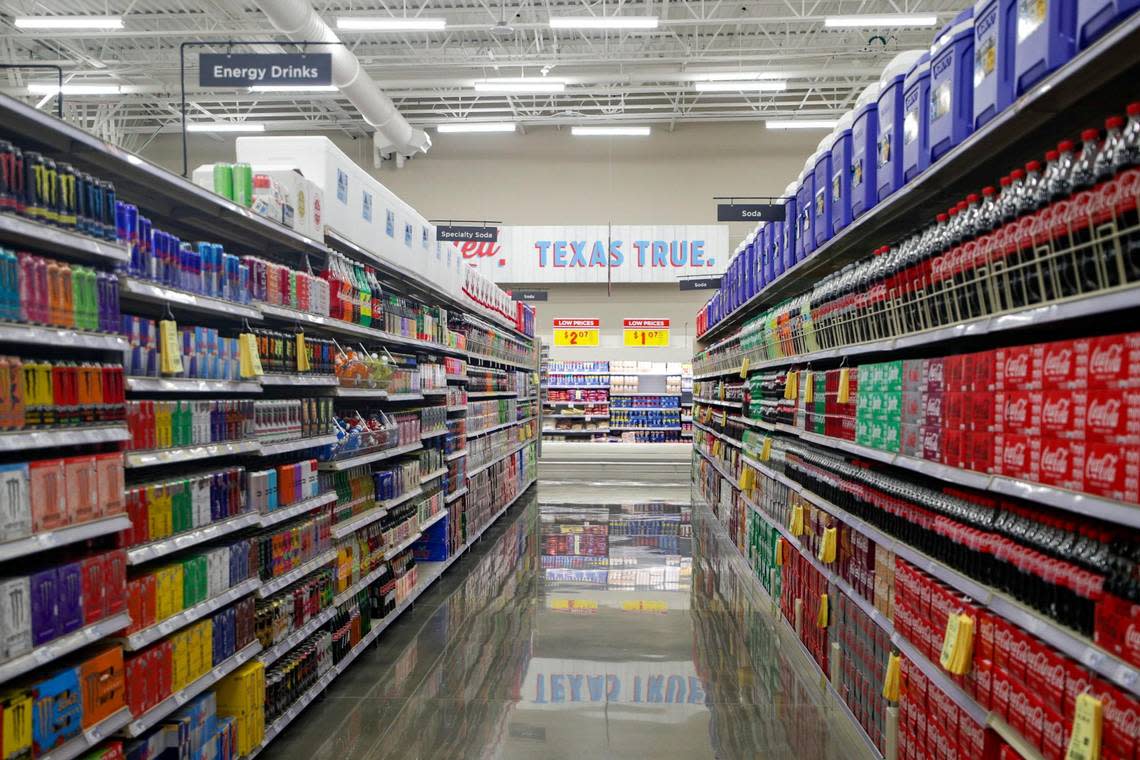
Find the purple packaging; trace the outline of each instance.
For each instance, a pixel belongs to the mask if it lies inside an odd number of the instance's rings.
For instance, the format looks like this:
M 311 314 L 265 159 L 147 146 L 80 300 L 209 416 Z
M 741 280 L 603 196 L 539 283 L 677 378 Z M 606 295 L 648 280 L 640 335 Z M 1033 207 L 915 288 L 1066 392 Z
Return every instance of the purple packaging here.
M 58 578 L 56 567 L 31 574 L 29 581 L 31 597 L 32 642 L 33 646 L 39 646 L 50 641 L 58 636 L 58 629 L 56 601 L 58 594 Z
M 934 425 L 921 425 L 922 447 L 921 457 L 926 460 L 937 462 L 941 460 L 941 428 Z
M 61 636 L 76 630 L 83 626 L 82 562 L 74 562 L 57 568 L 57 579 L 59 591 L 57 602 L 57 635 Z

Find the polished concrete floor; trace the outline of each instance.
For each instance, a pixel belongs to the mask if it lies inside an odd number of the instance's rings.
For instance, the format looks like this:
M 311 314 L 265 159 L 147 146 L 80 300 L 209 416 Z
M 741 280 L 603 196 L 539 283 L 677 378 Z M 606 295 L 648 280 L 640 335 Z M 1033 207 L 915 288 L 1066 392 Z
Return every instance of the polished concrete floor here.
M 485 534 L 481 543 L 450 568 L 331 688 L 267 749 L 270 757 L 328 760 L 399 758 L 530 758 L 552 760 L 579 758 L 780 758 L 846 760 L 870 754 L 832 703 L 792 637 L 772 622 L 770 610 L 716 520 L 703 506 L 692 508 L 676 482 L 615 486 L 602 480 L 575 482 L 540 482 Z

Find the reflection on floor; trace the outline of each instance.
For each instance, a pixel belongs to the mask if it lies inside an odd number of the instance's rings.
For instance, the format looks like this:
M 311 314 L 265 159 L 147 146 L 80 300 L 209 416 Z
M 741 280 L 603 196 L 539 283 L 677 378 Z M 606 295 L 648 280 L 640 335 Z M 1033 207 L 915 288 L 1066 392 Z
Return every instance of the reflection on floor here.
M 325 760 L 404 758 L 783 758 L 802 760 L 861 758 L 866 752 L 843 717 L 831 711 L 801 652 L 775 633 L 768 610 L 714 518 L 702 507 L 648 500 L 657 493 L 643 488 L 638 502 L 612 500 L 612 488 L 587 489 L 580 485 L 569 500 L 555 487 L 523 499 L 401 619 L 331 687 L 325 699 L 307 711 L 269 750 L 277 757 Z

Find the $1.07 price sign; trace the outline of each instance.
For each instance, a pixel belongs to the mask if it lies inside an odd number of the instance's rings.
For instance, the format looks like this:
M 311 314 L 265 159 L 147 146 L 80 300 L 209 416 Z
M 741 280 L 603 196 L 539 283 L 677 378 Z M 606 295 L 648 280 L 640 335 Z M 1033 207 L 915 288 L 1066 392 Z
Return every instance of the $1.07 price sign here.
M 623 341 L 625 347 L 669 347 L 670 319 L 624 319 L 623 324 Z
M 597 347 L 599 343 L 600 319 L 594 318 L 554 318 L 553 323 L 553 341 L 555 346 L 574 347 Z

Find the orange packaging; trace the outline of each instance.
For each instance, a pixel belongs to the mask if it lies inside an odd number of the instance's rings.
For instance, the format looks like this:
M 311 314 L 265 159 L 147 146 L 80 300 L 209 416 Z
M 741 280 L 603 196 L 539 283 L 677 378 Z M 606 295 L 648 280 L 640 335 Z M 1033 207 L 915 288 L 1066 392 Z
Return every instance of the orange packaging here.
M 120 451 L 94 455 L 97 479 L 97 490 L 98 494 L 95 505 L 95 517 L 107 517 L 125 513 L 126 509 L 124 497 L 126 488 L 125 484 L 123 455 Z
M 32 510 L 32 529 L 35 534 L 67 525 L 66 513 L 67 506 L 65 473 L 62 459 L 36 461 L 29 463 L 29 494 Z
M 123 650 L 118 646 L 112 646 L 87 659 L 80 667 L 80 680 L 82 700 L 82 727 L 86 729 L 108 717 L 126 705 Z
M 66 487 L 66 498 L 67 510 L 65 518 L 68 524 L 79 524 L 96 519 L 101 513 L 98 503 L 98 476 L 95 456 L 80 456 L 64 459 L 64 472 Z

